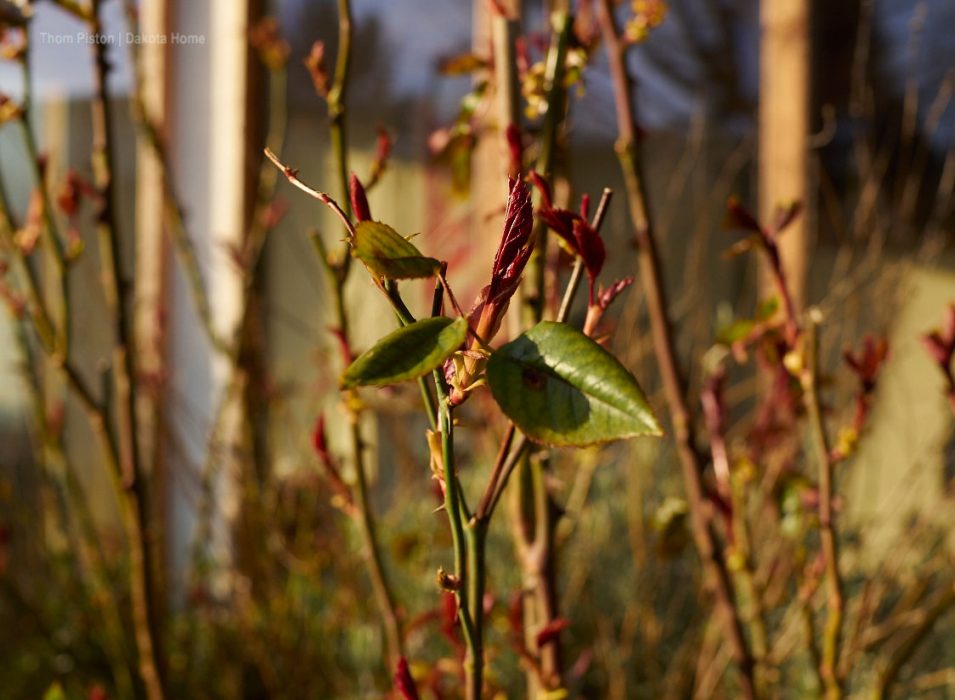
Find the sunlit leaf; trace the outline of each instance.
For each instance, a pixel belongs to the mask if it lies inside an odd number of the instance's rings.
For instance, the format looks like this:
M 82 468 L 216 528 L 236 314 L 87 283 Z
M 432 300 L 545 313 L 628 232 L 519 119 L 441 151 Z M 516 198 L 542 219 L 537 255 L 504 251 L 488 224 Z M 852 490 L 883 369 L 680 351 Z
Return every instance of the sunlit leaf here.
M 533 441 L 556 446 L 582 446 L 643 435 L 661 435 L 660 425 L 633 375 L 609 352 L 571 326 L 552 322 L 543 322 L 492 354 L 487 366 L 487 378 L 493 396 L 506 415 Z
M 441 265 L 440 261 L 422 255 L 418 249 L 388 225 L 372 221 L 361 221 L 356 228 L 353 254 L 375 273 L 385 278 L 394 279 L 427 278 L 437 274 Z
M 420 377 L 438 367 L 464 342 L 467 332 L 467 322 L 462 318 L 455 320 L 445 317 L 436 317 L 418 321 L 394 331 L 377 342 L 375 346 L 361 355 L 347 368 L 342 377 L 342 388 L 352 388 L 358 386 L 381 386 L 394 384 Z

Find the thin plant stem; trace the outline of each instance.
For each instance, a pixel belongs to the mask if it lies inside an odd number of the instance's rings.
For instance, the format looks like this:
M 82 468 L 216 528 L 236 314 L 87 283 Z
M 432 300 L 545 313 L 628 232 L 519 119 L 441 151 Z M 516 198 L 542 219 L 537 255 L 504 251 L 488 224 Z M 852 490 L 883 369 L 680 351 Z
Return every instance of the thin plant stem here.
M 825 684 L 826 697 L 830 700 L 837 700 L 843 696 L 843 690 L 838 671 L 839 654 L 844 610 L 843 584 L 838 565 L 838 544 L 834 526 L 833 505 L 833 460 L 822 414 L 821 401 L 819 395 L 818 341 L 817 328 L 821 315 L 817 308 L 809 311 L 809 321 L 806 328 L 805 345 L 806 362 L 801 377 L 805 407 L 808 414 L 819 466 L 819 505 L 820 539 L 825 567 L 827 606 L 822 648 L 820 674 Z
M 50 314 L 50 306 L 46 306 L 46 316 L 57 328 L 56 338 L 58 342 L 57 353 L 64 357 L 68 356 L 71 336 L 71 330 L 69 320 L 71 315 L 68 270 L 68 263 L 62 237 L 54 213 L 52 201 L 41 164 L 41 156 L 35 133 L 31 121 L 33 110 L 33 85 L 29 52 L 27 47 L 21 60 L 23 95 L 19 123 L 30 166 L 40 198 L 42 212 L 44 240 L 49 248 L 59 282 L 58 293 L 55 306 L 57 317 L 53 318 Z
M 341 221 L 352 240 L 355 235 L 355 228 L 349 216 L 334 199 L 324 192 L 312 188 L 299 179 L 296 170 L 285 165 L 271 149 L 267 148 L 263 151 L 268 159 L 282 172 L 292 185 L 329 207 Z M 348 260 L 347 255 L 343 260 Z
M 351 454 L 355 471 L 356 509 L 352 514 L 361 534 L 369 576 L 382 620 L 386 641 L 389 668 L 393 669 L 403 654 L 403 643 L 398 616 L 391 585 L 384 568 L 368 492 L 363 439 L 359 414 L 349 408 Z M 315 233 L 313 237 L 319 257 L 326 271 L 333 296 L 335 313 L 335 322 L 345 344 L 350 346 L 350 328 L 344 297 L 345 276 L 340 267 L 331 263 L 328 258 L 328 254 L 319 234 Z M 345 406 L 353 404 L 346 397 Z
M 625 181 L 630 215 L 635 231 L 641 280 L 646 298 L 654 349 L 668 405 L 690 511 L 693 536 L 702 560 L 706 579 L 715 596 L 715 603 L 736 668 L 741 695 L 746 698 L 755 698 L 754 661 L 744 634 L 740 612 L 734 596 L 728 568 L 711 521 L 707 514 L 706 497 L 702 481 L 703 464 L 695 445 L 692 416 L 685 395 L 685 381 L 677 360 L 662 274 L 640 167 L 640 154 L 633 108 L 633 88 L 625 64 L 626 45 L 621 39 L 610 0 L 600 0 L 597 8 L 598 20 L 608 55 L 618 127 L 617 153 Z
M 454 572 L 458 583 L 455 593 L 458 604 L 458 614 L 467 654 L 465 665 L 465 687 L 467 700 L 480 700 L 483 683 L 483 640 L 478 636 L 472 614 L 472 610 L 484 611 L 469 605 L 469 594 L 483 587 L 483 583 L 471 585 L 467 582 L 477 571 L 468 569 L 469 551 L 476 543 L 472 535 L 465 535 L 466 509 L 462 501 L 460 487 L 456 472 L 454 449 L 453 419 L 447 386 L 439 371 L 435 370 L 433 374 L 438 400 L 438 421 L 442 450 L 442 465 L 445 483 L 445 507 L 451 528 L 454 557 Z M 484 560 L 476 554 L 470 555 L 470 561 L 476 565 Z
M 465 531 L 468 559 L 467 593 L 471 619 L 473 643 L 470 653 L 470 662 L 469 677 L 466 682 L 467 700 L 480 700 L 482 696 L 484 665 L 483 645 L 484 641 L 484 598 L 486 583 L 486 541 L 488 524 L 486 520 L 471 519 Z
M 514 423 L 510 422 L 502 439 L 500 447 L 491 472 L 486 490 L 475 512 L 475 519 L 479 521 L 486 520 L 489 516 L 494 498 L 494 493 L 502 475 L 516 430 Z
M 583 278 L 584 272 L 584 262 L 582 257 L 578 257 L 575 261 L 569 281 L 560 305 L 556 319 L 556 322 L 561 323 L 566 322 L 569 315 L 575 294 Z
M 326 99 L 329 115 L 329 129 L 340 196 L 345 204 L 344 209 L 331 197 L 307 186 L 298 179 L 294 171 L 283 165 L 270 149 L 266 147 L 265 154 L 285 175 L 292 184 L 330 207 L 344 225 L 352 243 L 355 236 L 348 185 L 348 160 L 346 100 L 350 74 L 353 32 L 350 0 L 338 0 L 338 45 L 334 78 Z M 364 539 L 369 571 L 378 604 L 381 611 L 389 652 L 389 665 L 393 670 L 403 654 L 403 643 L 391 586 L 385 574 L 368 497 L 363 452 L 363 441 L 358 415 L 351 413 L 352 451 L 356 473 L 356 488 L 359 506 L 357 519 Z M 317 234 L 316 239 L 334 291 L 337 325 L 346 345 L 350 343 L 348 320 L 344 299 L 344 288 L 350 267 L 351 257 L 346 249 L 337 265 L 332 264 Z M 411 323 L 413 319 L 401 300 L 395 284 L 377 285 L 391 302 L 400 323 Z M 427 389 L 422 382 L 422 391 Z M 430 405 L 426 398 L 425 405 Z
M 377 603 L 383 618 L 382 623 L 385 632 L 390 670 L 395 668 L 403 654 L 403 645 L 399 622 L 391 586 L 385 573 L 368 491 L 365 460 L 363 456 L 364 448 L 359 415 L 351 413 L 349 417 L 351 446 L 355 470 L 355 488 L 358 508 L 355 518 L 363 538 L 369 574 Z
M 437 421 L 441 445 L 441 464 L 444 480 L 444 508 L 447 513 L 451 530 L 456 582 L 455 591 L 459 619 L 466 650 L 465 669 L 465 696 L 467 700 L 482 700 L 484 662 L 483 653 L 483 600 L 485 581 L 485 559 L 486 521 L 476 518 L 470 520 L 457 475 L 454 448 L 454 423 L 448 385 L 440 369 L 435 369 L 432 374 L 437 396 Z M 432 303 L 432 315 L 436 315 L 440 310 L 446 283 L 439 279 Z
M 527 449 L 531 443 L 523 434 L 515 443 L 507 459 L 501 467 L 500 474 L 487 507 L 487 518 L 491 517 L 501 498 L 509 480 L 514 470 L 520 463 Z
M 51 355 L 57 353 L 57 336 L 56 331 L 50 318 L 50 314 L 41 291 L 40 279 L 26 257 L 19 248 L 14 238 L 13 227 L 11 222 L 2 181 L 0 181 L 0 239 L 13 253 L 13 258 L 19 268 L 37 335 L 44 350 Z
M 114 139 L 106 83 L 109 66 L 104 43 L 93 42 L 94 94 L 92 105 L 94 181 L 100 195 L 101 210 L 97 219 L 103 267 L 103 284 L 108 310 L 115 323 L 115 344 L 113 356 L 113 370 L 116 398 L 115 402 L 119 465 L 127 496 L 126 518 L 129 536 L 132 615 L 139 655 L 140 674 L 150 700 L 162 700 L 165 696 L 158 617 L 156 609 L 157 597 L 154 585 L 147 490 L 139 459 L 136 422 L 132 325 L 122 292 L 122 253 L 114 206 Z M 92 0 L 91 30 L 98 35 L 101 27 L 101 0 Z
M 132 693 L 132 682 L 123 651 L 123 626 L 119 615 L 120 597 L 111 581 L 110 568 L 85 495 L 64 446 L 62 431 L 53 430 L 49 423 L 45 398 L 37 368 L 39 358 L 27 338 L 29 320 L 18 325 L 16 337 L 23 359 L 23 377 L 33 409 L 34 432 L 44 464 L 43 474 L 54 482 L 63 521 L 61 526 L 70 538 L 76 565 L 86 567 L 92 580 L 86 584 L 91 599 L 96 602 L 105 622 L 103 636 L 113 676 L 119 690 L 128 695 Z M 12 244 L 11 223 L 3 189 L 0 182 L 0 235 L 11 251 L 18 251 Z M 28 298 L 39 295 L 33 284 L 32 269 L 20 253 L 14 256 L 30 274 L 28 278 Z M 55 354 L 55 338 L 46 343 L 41 336 L 41 350 L 51 356 Z M 34 330 L 39 331 L 40 315 L 33 314 Z M 35 304 L 42 308 L 42 297 Z
M 351 48 L 353 32 L 350 0 L 338 0 L 338 43 L 334 79 L 327 98 L 330 123 L 330 132 L 340 195 L 345 204 L 345 211 L 351 216 L 351 210 L 348 187 L 348 172 L 346 102 L 351 66 Z
M 131 359 L 122 342 L 129 327 L 119 300 L 117 242 L 112 206 L 111 136 L 105 88 L 106 62 L 103 46 L 94 48 L 96 92 L 93 102 L 94 146 L 94 167 L 101 196 L 100 231 L 110 266 L 104 273 L 107 299 L 111 304 L 119 333 L 114 369 L 118 386 L 129 393 L 118 408 L 122 448 L 113 432 L 106 406 L 100 404 L 68 358 L 69 302 L 66 259 L 39 163 L 35 138 L 27 119 L 30 102 L 29 65 L 24 63 L 25 89 L 27 110 L 22 124 L 27 147 L 43 197 L 44 223 L 61 279 L 61 327 L 53 337 L 52 352 L 48 325 L 49 315 L 35 280 L 28 271 L 28 288 L 36 314 L 37 329 L 46 350 L 50 352 L 66 383 L 87 413 L 91 427 L 101 447 L 117 499 L 130 548 L 130 587 L 132 598 L 132 614 L 139 657 L 139 672 L 150 700 L 160 700 L 164 697 L 152 587 L 151 567 L 145 511 L 145 490 L 141 481 L 128 479 L 125 475 L 135 474 L 135 429 L 132 422 Z M 93 4 L 93 28 L 98 27 L 98 2 Z M 21 262 L 29 271 L 29 264 L 24 257 Z

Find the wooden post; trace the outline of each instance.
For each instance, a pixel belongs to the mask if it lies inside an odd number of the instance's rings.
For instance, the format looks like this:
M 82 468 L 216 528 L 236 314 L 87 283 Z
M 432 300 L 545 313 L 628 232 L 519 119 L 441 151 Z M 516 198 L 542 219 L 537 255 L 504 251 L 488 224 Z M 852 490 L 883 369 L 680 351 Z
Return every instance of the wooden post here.
M 479 261 L 477 269 L 472 271 L 480 280 L 485 278 L 498 243 L 503 219 L 503 206 L 508 193 L 505 162 L 501 146 L 502 142 L 494 137 L 479 139 L 473 154 L 471 178 L 471 238 L 473 249 L 472 260 Z M 492 27 L 494 20 L 487 0 L 477 0 L 473 3 L 472 36 L 473 51 L 478 55 L 493 59 Z M 490 110 L 481 126 L 497 128 L 498 111 Z M 492 97 L 497 87 L 493 69 L 488 71 L 488 78 L 492 81 L 489 90 Z
M 231 253 L 241 247 L 248 217 L 249 140 L 248 136 L 249 24 L 250 0 L 213 0 L 204 4 L 178 0 L 170 26 L 170 38 L 197 38 L 201 43 L 190 45 L 171 43 L 169 60 L 176 78 L 169 95 L 170 149 L 172 172 L 206 289 L 216 336 L 232 343 L 241 317 L 242 275 Z M 170 282 L 168 366 L 175 368 L 167 401 L 168 428 L 179 447 L 175 469 L 210 469 L 210 492 L 202 495 L 212 499 L 211 532 L 204 534 L 209 553 L 225 572 L 234 563 L 232 525 L 239 508 L 237 448 L 242 422 L 241 387 L 237 387 L 230 360 L 214 350 L 195 312 L 195 300 L 184 277 L 177 271 Z M 189 553 L 199 519 L 194 492 L 171 494 L 170 513 L 172 566 L 180 579 L 189 566 Z M 213 581 L 214 593 L 226 593 L 232 580 L 227 576 Z
M 139 422 L 139 446 L 151 484 L 151 495 L 155 517 L 154 545 L 160 579 L 164 583 L 167 573 L 165 540 L 167 529 L 164 522 L 169 483 L 162 461 L 162 422 L 164 395 L 160 379 L 164 374 L 165 326 L 163 318 L 166 291 L 167 249 L 164 239 L 163 220 L 165 203 L 162 166 L 147 139 L 139 138 L 136 149 L 135 221 L 136 239 L 133 284 L 134 303 L 133 307 L 137 363 L 144 391 L 138 392 L 137 418 Z M 138 86 L 146 120 L 164 135 L 166 130 L 168 91 L 168 45 L 147 43 L 138 48 L 142 83 Z M 151 36 L 167 35 L 168 30 L 168 6 L 163 0 L 142 0 L 138 10 L 139 32 Z
M 808 175 L 810 19 L 810 0 L 762 0 L 760 4 L 760 67 L 758 187 L 760 220 L 766 225 L 771 221 L 776 206 L 798 200 L 808 207 Z M 803 214 L 788 228 L 780 241 L 781 256 L 796 308 L 801 309 L 805 304 L 809 228 L 807 218 Z M 772 282 L 765 276 L 761 276 L 761 293 L 770 293 Z
M 229 251 L 242 249 L 248 219 L 249 127 L 249 52 L 250 0 L 212 0 L 209 45 L 211 55 L 210 88 L 211 92 L 209 160 L 211 164 L 209 175 L 210 214 L 209 231 L 212 238 L 212 258 L 208 277 L 210 301 L 213 305 L 216 332 L 220 337 L 231 341 L 236 337 L 243 311 L 243 286 L 242 273 L 233 261 Z M 233 541 L 236 522 L 241 505 L 241 481 L 243 477 L 245 377 L 225 356 L 215 355 L 212 364 L 213 379 L 219 391 L 220 419 L 211 449 L 221 450 L 223 468 L 215 485 L 216 511 L 212 536 L 213 555 L 223 563 L 236 563 Z

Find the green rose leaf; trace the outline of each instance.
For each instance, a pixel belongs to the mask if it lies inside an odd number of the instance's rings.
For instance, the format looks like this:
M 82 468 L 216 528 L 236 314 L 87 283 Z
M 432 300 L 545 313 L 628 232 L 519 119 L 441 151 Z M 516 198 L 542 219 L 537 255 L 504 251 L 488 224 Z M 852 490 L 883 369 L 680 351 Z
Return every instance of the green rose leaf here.
M 355 359 L 345 371 L 342 378 L 342 387 L 347 389 L 359 386 L 381 386 L 399 383 L 423 376 L 439 366 L 461 346 L 467 336 L 467 321 L 462 318 L 455 320 L 445 317 L 436 317 L 421 320 L 403 327 L 382 338 L 370 349 Z
M 493 396 L 504 412 L 530 440 L 556 446 L 583 446 L 642 435 L 662 435 L 660 425 L 633 375 L 612 355 L 595 342 L 567 324 L 543 322 L 493 353 L 487 363 L 487 379 Z
M 362 221 L 356 226 L 353 255 L 361 260 L 372 272 L 389 279 L 427 278 L 433 276 L 439 272 L 441 264 L 437 259 L 423 256 L 417 248 L 388 225 L 373 221 Z

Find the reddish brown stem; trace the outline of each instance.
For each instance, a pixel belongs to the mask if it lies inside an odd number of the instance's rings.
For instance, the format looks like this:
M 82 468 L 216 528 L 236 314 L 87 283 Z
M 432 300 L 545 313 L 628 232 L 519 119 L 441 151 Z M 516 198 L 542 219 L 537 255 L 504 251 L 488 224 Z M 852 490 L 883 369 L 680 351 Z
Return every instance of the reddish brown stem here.
M 343 223 L 351 238 L 355 236 L 355 228 L 347 214 L 335 200 L 327 194 L 311 187 L 298 178 L 298 171 L 284 164 L 270 149 L 266 147 L 264 154 L 283 174 L 289 181 L 293 185 L 330 208 Z
M 598 19 L 608 55 L 618 126 L 617 152 L 626 185 L 628 202 L 638 248 L 639 270 L 649 314 L 654 349 L 673 426 L 674 437 L 690 508 L 693 536 L 703 563 L 706 579 L 715 596 L 715 604 L 737 669 L 741 696 L 755 698 L 754 661 L 743 632 L 740 613 L 733 594 L 729 573 L 713 525 L 708 516 L 702 477 L 703 462 L 694 445 L 693 420 L 685 395 L 685 382 L 676 358 L 664 284 L 652 229 L 640 166 L 640 155 L 633 109 L 633 89 L 625 65 L 626 44 L 621 40 L 610 0 L 601 0 L 598 6 Z

